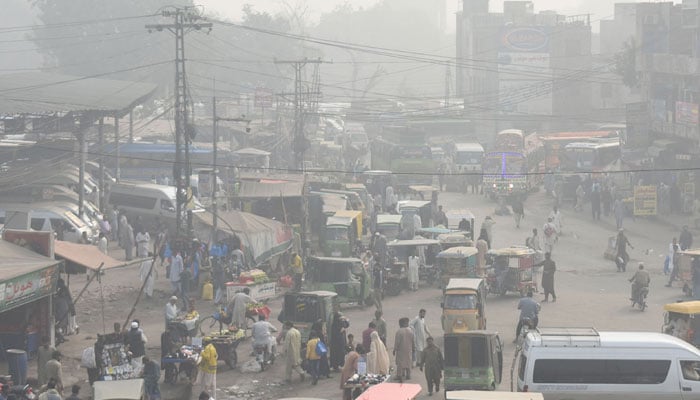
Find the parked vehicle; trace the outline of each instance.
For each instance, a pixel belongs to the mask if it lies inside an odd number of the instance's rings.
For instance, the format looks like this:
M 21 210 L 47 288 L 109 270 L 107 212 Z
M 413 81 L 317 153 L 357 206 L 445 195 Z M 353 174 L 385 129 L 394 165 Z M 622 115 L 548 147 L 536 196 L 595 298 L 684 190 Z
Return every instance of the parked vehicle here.
M 89 240 L 93 240 L 93 232 L 85 223 L 71 212 L 49 203 L 11 204 L 0 204 L 0 224 L 4 224 L 7 229 L 26 229 L 22 218 L 29 218 L 29 228 L 38 231 L 51 231 L 55 232 L 62 230 L 63 240 L 77 243 L 85 232 Z M 6 219 L 9 212 L 13 215 Z M 24 217 L 19 215 L 27 213 Z
M 324 255 L 331 257 L 350 257 L 354 255 L 358 243 L 361 239 L 362 225 L 362 213 L 358 211 L 348 210 L 339 210 L 332 217 L 328 217 L 326 221 L 325 231 L 322 237 L 322 246 Z
M 452 391 L 446 391 L 445 396 L 445 400 L 543 400 L 544 398 L 542 394 L 533 392 L 523 393 L 512 392 L 492 391 L 462 390 L 456 390 Z
M 533 269 L 535 253 L 533 250 L 523 246 L 515 246 L 507 248 L 489 250 L 487 254 L 487 280 L 489 287 L 489 292 L 497 294 L 504 295 L 510 292 L 517 292 L 521 296 L 525 296 L 529 290 L 537 292 L 537 282 L 534 280 Z
M 304 292 L 286 292 L 283 299 L 282 309 L 278 317 L 278 322 L 292 321 L 296 329 L 300 330 L 303 346 L 307 341 L 312 325 L 316 322 L 320 320 L 324 326 L 330 323 L 331 316 L 333 309 L 333 304 L 337 302 L 337 294 L 329 291 L 308 291 Z
M 437 240 L 419 238 L 421 239 L 401 240 L 397 240 L 387 243 L 391 257 L 390 269 L 384 273 L 385 289 L 386 295 L 398 295 L 404 289 L 408 289 L 408 257 L 415 253 L 421 260 L 425 260 L 424 252 L 427 247 L 439 244 Z
M 411 217 L 417 214 L 421 220 L 421 226 L 413 227 L 415 229 L 431 227 L 433 214 L 432 203 L 428 201 L 408 200 L 398 201 L 398 211 L 404 218 Z
M 502 381 L 503 363 L 503 344 L 497 332 L 481 330 L 476 330 L 462 333 L 445 333 L 444 338 L 444 386 L 446 391 L 470 389 L 475 390 L 485 390 L 494 391 Z
M 461 232 L 452 232 L 438 235 L 437 239 L 439 240 L 440 246 L 443 251 L 455 247 L 469 247 L 473 246 L 473 241 L 466 236 Z
M 477 276 L 476 265 L 476 258 L 478 254 L 478 250 L 474 247 L 452 247 L 439 253 L 436 258 L 438 271 L 440 278 L 440 287 L 445 288 L 450 280 L 456 278 L 481 278 Z
M 391 241 L 397 239 L 400 233 L 400 229 L 401 215 L 389 214 L 377 214 L 376 231 L 386 236 L 387 241 Z
M 697 347 L 700 346 L 700 301 L 686 301 L 667 304 L 664 307 L 664 324 L 662 328 L 662 332 L 679 338 Z
M 695 380 L 700 366 L 700 350 L 675 337 L 661 333 L 643 332 L 600 332 L 593 328 L 539 328 L 528 333 L 521 351 L 517 352 L 514 364 L 518 372 L 512 379 L 517 385 L 517 390 L 523 392 L 535 391 L 543 393 L 545 400 L 614 399 L 679 399 L 684 400 L 697 399 L 700 393 L 700 380 Z
M 339 303 L 355 303 L 361 306 L 372 303 L 372 287 L 371 275 L 364 268 L 362 260 L 354 258 L 309 257 L 306 266 L 307 286 L 312 290 L 317 290 L 333 292 L 337 293 L 336 301 Z
M 485 282 L 481 279 L 452 278 L 448 283 L 443 291 L 443 298 L 441 304 L 442 312 L 441 321 L 444 333 L 461 333 L 474 330 L 486 329 L 486 318 L 485 309 L 487 290 Z
M 464 209 L 455 209 L 453 210 L 447 210 L 446 215 L 448 220 L 448 224 L 447 228 L 464 232 L 468 232 L 464 235 L 468 238 L 472 240 L 476 240 L 475 233 L 475 219 L 474 215 L 470 210 Z M 467 221 L 467 229 L 460 228 L 460 223 L 463 219 Z

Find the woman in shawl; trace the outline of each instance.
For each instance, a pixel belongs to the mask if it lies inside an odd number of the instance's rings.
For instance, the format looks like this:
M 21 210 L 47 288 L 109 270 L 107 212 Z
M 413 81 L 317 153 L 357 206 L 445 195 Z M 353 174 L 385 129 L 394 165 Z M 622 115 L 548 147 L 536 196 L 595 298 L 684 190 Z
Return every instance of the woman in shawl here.
M 330 336 L 330 368 L 337 371 L 344 365 L 346 340 L 346 330 L 349 324 L 347 320 L 340 311 L 336 308 L 332 316 Z
M 347 354 L 341 373 L 340 382 L 340 389 L 343 390 L 343 400 L 352 400 L 353 398 L 352 393 L 353 389 L 351 388 L 349 389 L 344 387 L 346 382 L 357 372 L 359 359 L 360 359 L 360 354 L 364 352 L 361 344 L 358 344 L 355 350 Z
M 371 335 L 370 351 L 367 355 L 367 371 L 368 373 L 385 375 L 388 374 L 390 365 L 390 358 L 387 350 L 384 344 L 381 340 L 378 333 L 375 330 Z

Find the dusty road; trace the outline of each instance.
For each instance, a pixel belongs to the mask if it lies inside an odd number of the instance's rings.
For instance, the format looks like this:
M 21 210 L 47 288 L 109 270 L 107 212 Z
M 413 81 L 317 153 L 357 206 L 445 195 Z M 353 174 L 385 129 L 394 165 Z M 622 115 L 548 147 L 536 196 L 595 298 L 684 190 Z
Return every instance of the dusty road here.
M 629 239 L 636 248 L 629 252 L 632 258 L 627 273 L 617 273 L 613 262 L 603 259 L 607 238 L 615 233 L 614 219 L 610 217 L 594 224 L 590 217 L 590 208 L 576 214 L 569 205 L 563 209 L 563 236 L 555 248 L 553 256 L 558 268 L 555 280 L 557 303 L 542 303 L 540 326 L 593 326 L 600 330 L 632 330 L 659 331 L 663 321 L 662 305 L 683 298 L 680 288 L 665 288 L 666 279 L 662 273 L 663 257 L 671 237 L 678 234 L 678 229 L 669 222 L 641 220 L 625 222 Z M 104 277 L 101 292 L 98 285 L 92 285 L 77 308 L 81 332 L 60 348 L 70 358 L 64 370 L 72 380 L 84 381 L 86 374 L 77 365 L 81 350 L 92 343 L 97 332 L 110 331 L 113 322 L 122 322 L 132 305 L 139 287 L 137 266 L 117 271 L 108 271 Z M 283 360 L 279 360 L 272 368 L 264 372 L 246 372 L 244 368 L 231 371 L 221 363 L 217 377 L 219 389 L 216 399 L 269 399 L 294 396 L 333 399 L 340 398 L 339 375 L 335 374 L 313 386 L 308 382 L 289 385 L 283 383 Z M 393 337 L 400 317 L 415 317 L 420 308 L 426 308 L 428 325 L 438 344 L 442 344 L 440 320 L 440 289 L 422 286 L 419 291 L 385 298 L 384 308 L 389 330 L 389 352 L 393 344 Z M 552 203 L 541 192 L 530 196 L 525 204 L 526 217 L 518 230 L 511 216 L 495 216 L 495 248 L 523 243 L 533 227 L 541 229 Z M 510 368 L 514 350 L 513 341 L 518 314 L 516 307 L 518 298 L 515 294 L 504 297 L 489 295 L 486 307 L 489 329 L 498 331 L 505 345 L 504 380 L 499 389 L 510 390 Z M 170 288 L 161 272 L 157 282 L 155 299 L 142 299 L 134 316 L 140 319 L 149 338 L 148 353 L 159 359 L 159 340 L 163 324 L 163 310 Z M 628 280 L 639 261 L 644 261 L 652 277 L 649 306 L 645 312 L 630 308 Z M 486 215 L 493 213 L 494 204 L 480 196 L 451 193 L 441 193 L 439 202 L 446 209 L 469 208 L 475 213 L 478 227 Z M 352 323 L 349 331 L 359 338 L 373 316 L 373 307 L 364 310 L 354 309 L 343 310 Z M 162 384 L 163 398 L 187 397 L 188 391 L 183 385 L 175 388 Z M 239 347 L 239 366 L 245 365 L 250 358 L 250 340 Z M 416 367 L 411 382 L 420 383 L 424 389 L 421 398 L 428 398 L 424 378 Z M 209 315 L 213 309 L 211 302 L 198 301 L 197 306 L 202 316 Z M 279 300 L 270 302 L 273 313 L 272 323 L 280 327 L 276 319 L 281 306 Z M 84 277 L 71 279 L 71 289 L 75 294 L 82 288 Z M 193 388 L 194 395 L 199 394 L 199 388 Z M 124 252 L 114 252 L 122 257 Z

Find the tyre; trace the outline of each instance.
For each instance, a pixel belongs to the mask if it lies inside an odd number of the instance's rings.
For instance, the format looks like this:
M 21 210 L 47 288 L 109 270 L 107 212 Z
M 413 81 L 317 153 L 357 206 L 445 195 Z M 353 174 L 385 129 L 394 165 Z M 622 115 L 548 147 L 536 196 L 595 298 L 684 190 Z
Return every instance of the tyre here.
M 218 323 L 218 321 L 212 316 L 208 316 L 201 320 L 199 324 L 199 331 L 202 336 L 207 336 L 214 328 Z

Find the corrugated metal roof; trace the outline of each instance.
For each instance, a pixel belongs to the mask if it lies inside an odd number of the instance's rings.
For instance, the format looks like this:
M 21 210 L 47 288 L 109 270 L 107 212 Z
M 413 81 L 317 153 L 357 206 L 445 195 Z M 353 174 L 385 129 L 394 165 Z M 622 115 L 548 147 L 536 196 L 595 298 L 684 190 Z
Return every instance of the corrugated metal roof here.
M 0 240 L 0 254 L 2 254 L 2 258 L 0 258 L 0 282 L 37 271 L 57 264 L 61 261 L 46 257 L 26 248 L 11 243 L 4 240 Z
M 22 73 L 0 75 L 0 115 L 34 114 L 38 115 L 75 112 L 96 111 L 123 114 L 152 94 L 156 88 L 156 84 L 136 82 L 80 77 L 49 73 L 28 72 Z

